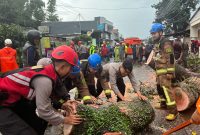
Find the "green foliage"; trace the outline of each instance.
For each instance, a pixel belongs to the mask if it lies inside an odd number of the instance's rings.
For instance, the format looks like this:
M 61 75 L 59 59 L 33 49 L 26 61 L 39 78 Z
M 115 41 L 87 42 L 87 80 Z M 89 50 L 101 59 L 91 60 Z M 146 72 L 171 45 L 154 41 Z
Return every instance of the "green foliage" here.
M 137 98 L 134 98 L 132 102 L 120 102 L 116 105 L 123 109 L 127 110 L 126 115 L 129 116 L 129 117 L 131 121 L 131 128 L 133 132 L 135 132 L 143 129 L 149 125 L 154 119 L 155 117 L 155 113 L 152 107 L 148 101 L 142 101 Z
M 74 127 L 73 134 L 76 135 L 101 135 L 103 132 L 108 131 L 120 131 L 127 135 L 131 135 L 132 133 L 130 125 L 130 119 L 124 114 L 120 112 L 118 107 L 114 105 L 109 106 L 109 108 L 97 109 L 87 106 L 83 105 L 79 105 L 77 110 L 79 115 L 81 115 L 86 120 L 81 124 Z
M 179 32 L 185 30 L 188 25 L 190 16 L 190 13 L 193 9 L 193 12 L 196 8 L 196 6 L 199 2 L 199 0 L 163 0 L 158 3 L 159 4 L 154 4 L 152 7 L 156 9 L 156 17 L 155 22 L 160 22 L 165 24 L 166 28 L 165 33 L 166 31 L 166 35 L 167 34 L 175 32 Z
M 24 38 L 23 33 L 23 28 L 21 26 L 14 24 L 9 24 L 11 25 L 7 24 L 0 24 L 0 34 L 4 39 L 8 38 L 12 39 L 21 40 Z
M 73 135 L 101 135 L 105 132 L 121 132 L 125 135 L 131 135 L 142 129 L 146 128 L 154 119 L 155 115 L 154 111 L 152 107 L 149 102 L 138 100 L 140 99 L 134 98 L 132 102 L 119 102 L 115 104 L 104 105 L 97 109 L 89 106 L 83 105 L 79 105 L 77 109 L 78 114 L 82 116 L 84 118 L 84 122 L 79 125 L 75 126 L 72 132 Z M 120 111 L 123 110 L 123 112 Z
M 200 73 L 200 57 L 199 59 L 198 55 L 192 54 L 191 53 L 187 59 L 187 62 L 188 68 L 192 70 L 194 72 Z
M 12 23 L 27 27 L 33 27 L 37 28 L 37 26 L 39 26 L 41 22 L 45 20 L 45 14 L 44 10 L 45 4 L 42 0 L 0 0 L 0 23 L 5 23 L 10 24 Z
M 59 21 L 59 18 L 57 14 L 55 14 L 56 10 L 56 6 L 55 8 L 56 4 L 56 0 L 48 0 L 47 12 L 48 18 L 47 16 L 47 21 Z

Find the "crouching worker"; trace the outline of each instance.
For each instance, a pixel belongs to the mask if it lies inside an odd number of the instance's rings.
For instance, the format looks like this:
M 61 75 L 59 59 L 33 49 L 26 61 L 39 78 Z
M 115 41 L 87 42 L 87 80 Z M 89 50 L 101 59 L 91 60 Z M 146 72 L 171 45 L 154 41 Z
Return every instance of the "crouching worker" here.
M 51 100 L 55 97 L 59 97 L 59 89 L 56 88 L 56 84 L 63 78 L 67 77 L 70 73 L 72 67 L 77 65 L 78 61 L 78 57 L 74 50 L 69 47 L 63 45 L 54 49 L 52 53 L 52 57 L 53 63 L 49 65 L 44 67 L 40 66 L 33 67 L 29 67 L 17 70 L 4 74 L 0 79 L 0 132 L 4 135 L 40 135 L 44 134 L 45 127 L 44 125 L 45 121 L 50 123 L 54 125 L 58 125 L 62 123 L 73 125 L 80 124 L 82 120 L 80 116 L 75 114 L 70 113 L 67 117 L 64 116 L 54 110 L 51 104 Z M 68 95 L 60 97 L 60 100 L 65 101 L 68 99 Z M 36 114 L 36 107 L 37 109 L 38 117 Z M 41 118 L 39 120 L 38 116 Z
M 93 102 L 92 97 L 91 97 L 85 80 L 84 77 L 83 73 L 81 72 L 80 65 L 80 61 L 78 61 L 78 65 L 77 66 L 73 66 L 69 75 L 70 76 L 65 77 L 60 83 L 57 83 L 57 88 L 60 88 L 62 92 L 69 93 L 70 97 L 70 99 L 74 100 L 76 96 L 83 101 L 84 104 L 92 104 Z M 44 66 L 48 65 L 52 63 L 52 60 L 49 58 L 43 58 L 38 61 L 37 65 L 41 65 Z M 55 108 L 58 109 L 60 109 L 61 105 L 58 101 L 59 100 L 55 100 L 53 103 Z M 74 88 L 77 88 L 78 94 L 78 96 L 74 94 L 76 93 Z M 71 93 L 73 94 L 70 94 Z
M 141 94 L 139 90 L 139 88 L 136 82 L 134 75 L 132 71 L 133 67 L 133 59 L 129 58 L 127 58 L 122 62 L 124 63 L 109 63 L 103 66 L 103 70 L 101 73 L 100 81 L 101 83 L 101 87 L 102 85 L 104 89 L 110 89 L 108 82 L 110 82 L 111 88 L 117 96 L 117 101 L 123 101 L 128 100 L 124 97 L 126 85 L 124 83 L 123 77 L 129 76 L 128 77 L 129 79 L 132 85 L 132 86 L 140 99 L 145 100 L 146 100 L 146 97 Z
M 95 78 L 99 78 L 101 73 L 103 69 L 102 65 L 101 64 L 102 61 L 101 56 L 96 53 L 91 55 L 90 55 L 88 59 L 89 60 L 82 60 L 81 63 L 81 70 L 84 76 L 87 86 L 89 90 L 90 94 L 96 98 L 102 93 L 103 90 L 105 94 L 107 98 L 107 99 L 111 98 L 111 90 L 106 88 L 105 87 L 101 85 L 100 81 L 97 80 L 97 84 L 95 81 Z

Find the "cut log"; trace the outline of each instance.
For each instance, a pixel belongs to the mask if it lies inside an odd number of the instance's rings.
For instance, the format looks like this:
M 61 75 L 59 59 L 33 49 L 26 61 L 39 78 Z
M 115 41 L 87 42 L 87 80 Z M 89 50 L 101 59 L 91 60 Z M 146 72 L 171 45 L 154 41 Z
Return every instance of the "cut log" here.
M 172 88 L 174 89 L 172 90 L 176 93 L 174 94 L 177 107 L 178 112 L 179 111 L 183 111 L 189 108 L 194 104 L 195 104 L 197 99 L 198 99 L 200 91 L 200 78 L 192 77 L 191 77 L 187 79 L 181 82 L 180 81 L 179 87 Z
M 154 120 L 155 114 L 153 109 L 149 102 L 145 101 L 140 101 L 140 100 L 136 98 L 131 102 L 120 102 L 113 104 L 102 106 L 98 109 L 90 107 L 91 106 L 80 105 L 77 107 L 77 111 L 79 115 L 80 115 L 85 118 L 84 122 L 79 125 L 75 126 L 74 127 L 72 131 L 72 135 L 101 135 L 106 132 L 121 132 L 124 134 L 131 135 L 133 134 L 140 129 L 144 128 Z

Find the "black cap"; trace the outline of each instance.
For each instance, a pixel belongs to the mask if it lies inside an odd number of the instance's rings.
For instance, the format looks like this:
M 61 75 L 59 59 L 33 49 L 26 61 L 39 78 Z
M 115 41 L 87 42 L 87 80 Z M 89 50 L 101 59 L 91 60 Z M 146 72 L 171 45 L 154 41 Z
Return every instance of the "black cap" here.
M 131 72 L 132 72 L 133 66 L 133 59 L 131 58 L 126 58 L 123 63 L 123 65 L 122 63 L 123 67 Z

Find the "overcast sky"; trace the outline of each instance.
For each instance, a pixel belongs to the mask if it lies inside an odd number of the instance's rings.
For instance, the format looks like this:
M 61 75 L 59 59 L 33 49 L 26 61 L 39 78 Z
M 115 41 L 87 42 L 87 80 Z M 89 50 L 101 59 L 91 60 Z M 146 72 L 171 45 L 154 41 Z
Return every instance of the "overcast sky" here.
M 94 20 L 94 17 L 101 16 L 105 17 L 109 21 L 113 22 L 115 28 L 118 28 L 120 33 L 125 37 L 136 37 L 145 38 L 149 36 L 149 30 L 153 21 L 155 17 L 155 11 L 151 6 L 151 5 L 156 3 L 160 0 L 57 0 L 57 13 L 62 20 L 63 21 L 72 21 L 79 20 L 78 18 L 78 14 L 80 13 L 82 17 L 81 18 L 82 22 L 84 20 Z M 100 10 L 102 9 L 118 9 L 116 10 Z M 132 8 L 128 10 L 123 10 L 123 8 Z M 100 9 L 98 10 L 92 10 L 89 8 Z M 73 7 L 80 7 L 78 8 L 71 8 Z M 88 8 L 86 9 L 80 9 L 82 8 Z M 120 9 L 122 10 L 117 10 Z

